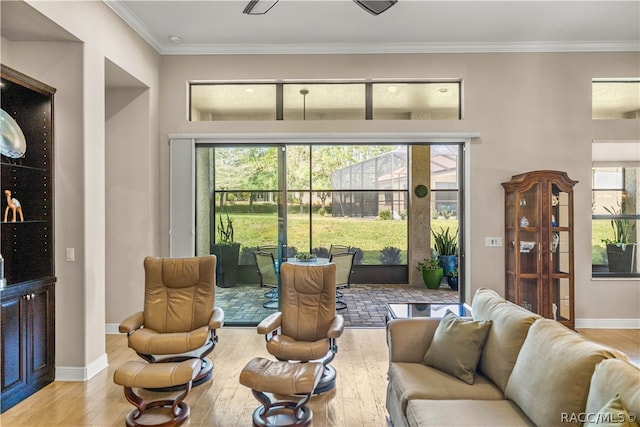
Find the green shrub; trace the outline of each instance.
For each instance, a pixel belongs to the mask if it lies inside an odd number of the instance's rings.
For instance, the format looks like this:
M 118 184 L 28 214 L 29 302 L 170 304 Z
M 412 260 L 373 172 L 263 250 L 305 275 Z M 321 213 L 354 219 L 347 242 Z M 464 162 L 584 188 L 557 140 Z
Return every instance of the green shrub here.
M 389 220 L 392 218 L 392 214 L 390 210 L 381 210 L 379 213 L 379 215 L 380 219 L 385 220 Z
M 387 246 L 382 249 L 379 258 L 382 264 L 389 265 L 396 265 L 401 264 L 401 257 L 400 255 L 401 249 L 394 247 Z

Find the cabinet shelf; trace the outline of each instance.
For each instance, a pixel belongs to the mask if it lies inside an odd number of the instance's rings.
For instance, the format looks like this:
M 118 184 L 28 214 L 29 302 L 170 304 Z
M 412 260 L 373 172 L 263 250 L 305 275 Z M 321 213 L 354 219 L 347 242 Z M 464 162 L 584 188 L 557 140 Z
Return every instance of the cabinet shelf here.
M 0 152 L 0 187 L 1 212 L 0 252 L 4 259 L 4 277 L 6 284 L 0 291 L 1 314 L 0 329 L 0 346 L 2 353 L 0 368 L 2 375 L 0 406 L 2 413 L 53 381 L 55 377 L 55 281 L 54 227 L 53 102 L 55 89 L 3 65 L 1 69 L 1 108 L 11 116 L 24 135 L 26 150 L 19 159 L 13 158 L 15 151 Z M 16 207 L 16 221 L 4 221 L 6 211 L 9 219 L 15 218 L 12 207 Z M 6 190 L 12 191 L 10 201 L 5 194 Z M 19 211 L 13 198 L 20 203 Z M 20 211 L 24 219 L 20 222 Z
M 41 220 L 35 220 L 15 221 L 16 222 L 10 221 L 4 221 L 0 222 L 0 224 L 8 226 L 11 225 L 18 226 L 22 225 L 37 224 L 49 223 L 52 221 L 48 219 L 43 219 Z
M 511 301 L 545 317 L 558 320 L 570 328 L 574 328 L 573 205 L 573 188 L 577 181 L 571 180 L 565 172 L 544 170 L 529 172 L 513 176 L 509 182 L 501 183 L 505 191 L 505 232 L 508 243 L 505 247 L 505 271 L 506 285 L 505 296 Z M 530 250 L 526 251 L 532 244 L 536 244 Z M 521 221 L 525 216 L 527 221 Z
M 30 170 L 44 172 L 48 172 L 49 168 L 41 167 L 30 166 L 28 165 L 16 164 L 8 162 L 2 161 L 1 163 L 0 161 L 0 166 L 4 168 L 13 168 L 25 170 Z

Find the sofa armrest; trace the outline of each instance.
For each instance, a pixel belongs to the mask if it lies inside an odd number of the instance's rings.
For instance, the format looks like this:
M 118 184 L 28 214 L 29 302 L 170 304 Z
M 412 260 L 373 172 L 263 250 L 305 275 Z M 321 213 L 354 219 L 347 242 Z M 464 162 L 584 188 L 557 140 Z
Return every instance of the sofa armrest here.
M 432 341 L 436 329 L 440 321 L 438 318 L 411 318 L 407 319 L 398 319 L 390 320 L 387 325 L 387 343 L 389 350 L 389 362 L 396 362 L 420 363 Z

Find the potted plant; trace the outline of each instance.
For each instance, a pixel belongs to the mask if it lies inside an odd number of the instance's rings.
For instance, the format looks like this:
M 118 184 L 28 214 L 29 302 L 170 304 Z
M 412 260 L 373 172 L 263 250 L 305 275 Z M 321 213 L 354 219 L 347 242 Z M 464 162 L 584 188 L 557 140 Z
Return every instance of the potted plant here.
M 439 289 L 441 281 L 443 277 L 443 268 L 439 266 L 439 261 L 437 258 L 427 259 L 426 258 L 418 263 L 416 268 L 422 273 L 423 279 L 425 284 L 428 289 Z
M 222 214 L 219 215 L 219 222 L 217 226 L 217 238 L 215 243 L 211 245 L 211 253 L 217 256 L 216 275 L 216 284 L 221 287 L 230 287 L 235 286 L 237 280 L 240 248 L 240 244 L 234 242 L 234 236 L 233 221 L 227 212 L 226 217 L 226 221 L 223 221 Z
M 636 248 L 637 244 L 630 241 L 635 230 L 636 224 L 631 219 L 621 218 L 615 218 L 610 221 L 613 232 L 613 239 L 602 239 L 606 245 L 609 270 L 611 272 L 632 272 L 634 268 Z M 624 200 L 619 206 L 618 210 L 613 207 L 603 207 L 609 214 L 619 216 L 626 214 L 626 206 Z
M 444 270 L 444 274 L 448 276 L 451 272 L 457 268 L 457 251 L 458 247 L 457 240 L 457 233 L 451 233 L 449 227 L 445 229 L 441 229 L 438 231 L 431 230 L 433 238 L 433 246 L 438 256 L 439 264 Z
M 458 272 L 457 268 L 456 268 L 447 275 L 447 282 L 451 290 L 457 291 L 458 289 Z
M 295 255 L 295 257 L 298 261 L 303 262 L 313 262 L 317 261 L 317 255 L 312 253 L 304 253 L 300 252 Z

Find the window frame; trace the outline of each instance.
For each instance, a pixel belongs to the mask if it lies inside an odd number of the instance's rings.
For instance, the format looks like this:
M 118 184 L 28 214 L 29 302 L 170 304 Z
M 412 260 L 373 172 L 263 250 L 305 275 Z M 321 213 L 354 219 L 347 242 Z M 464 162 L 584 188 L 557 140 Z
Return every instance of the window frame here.
M 592 179 L 591 191 L 593 204 L 596 199 L 595 195 L 599 192 L 619 192 L 623 194 L 628 193 L 626 182 L 626 168 L 633 168 L 640 172 L 640 165 L 634 165 L 624 161 L 616 162 L 604 162 L 592 161 L 592 174 L 596 169 L 603 168 L 617 168 L 621 169 L 621 187 L 596 187 L 594 180 Z M 593 230 L 594 221 L 631 220 L 636 220 L 636 238 L 639 231 L 637 228 L 640 221 L 640 212 L 633 214 L 612 214 L 592 213 L 591 224 L 592 234 Z M 601 265 L 592 263 L 592 272 L 591 274 L 593 279 L 608 278 L 636 278 L 640 277 L 640 271 L 625 272 L 597 271 L 596 266 Z M 632 242 L 635 246 L 635 257 L 638 258 L 638 246 L 639 242 Z M 636 187 L 636 192 L 635 199 L 638 200 L 640 193 Z M 635 265 L 637 268 L 637 260 L 635 260 Z
M 275 110 L 275 121 L 296 121 L 296 119 L 286 120 L 284 116 L 285 105 L 284 98 L 286 85 L 333 85 L 364 84 L 365 88 L 364 104 L 363 106 L 365 115 L 364 120 L 370 121 L 372 120 L 383 121 L 388 119 L 374 119 L 375 100 L 373 94 L 374 85 L 400 84 L 404 85 L 411 84 L 421 85 L 430 84 L 458 84 L 457 99 L 457 114 L 455 119 L 416 119 L 420 120 L 462 120 L 463 116 L 462 96 L 463 86 L 463 79 L 419 79 L 367 80 L 349 79 L 345 80 L 335 79 L 333 80 L 280 80 L 266 81 L 262 80 L 250 81 L 189 81 L 187 87 L 187 96 L 188 100 L 187 111 L 188 121 L 193 122 L 193 109 L 192 90 L 194 86 L 217 85 L 236 85 L 240 86 L 257 85 L 275 85 L 275 97 L 273 101 Z M 254 119 L 257 121 L 274 121 L 272 120 Z M 352 120 L 350 119 L 337 119 L 330 120 Z M 410 121 L 413 119 L 397 119 Z

